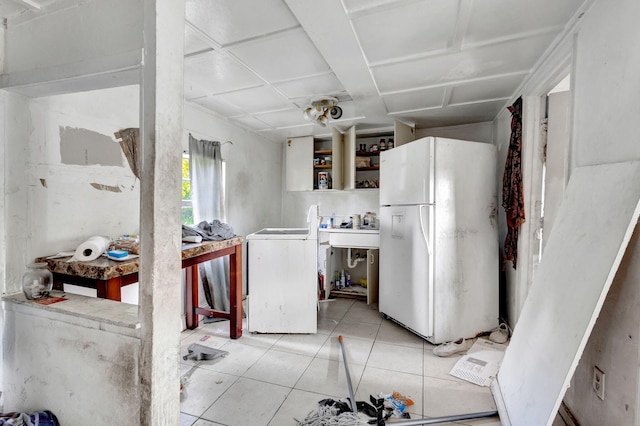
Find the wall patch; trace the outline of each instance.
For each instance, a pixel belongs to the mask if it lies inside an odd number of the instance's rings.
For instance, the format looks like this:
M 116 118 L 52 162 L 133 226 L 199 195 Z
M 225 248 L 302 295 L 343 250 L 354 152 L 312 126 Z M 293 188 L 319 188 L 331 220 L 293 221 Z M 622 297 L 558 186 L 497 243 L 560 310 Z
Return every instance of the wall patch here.
M 64 127 L 60 126 L 60 147 L 61 161 L 63 164 L 117 166 L 123 167 L 123 162 L 122 153 L 118 143 L 108 136 L 101 134 L 97 132 L 81 128 Z
M 98 190 L 114 192 L 118 193 L 122 192 L 120 187 L 118 186 L 107 185 L 96 183 L 90 183 L 91 186 Z

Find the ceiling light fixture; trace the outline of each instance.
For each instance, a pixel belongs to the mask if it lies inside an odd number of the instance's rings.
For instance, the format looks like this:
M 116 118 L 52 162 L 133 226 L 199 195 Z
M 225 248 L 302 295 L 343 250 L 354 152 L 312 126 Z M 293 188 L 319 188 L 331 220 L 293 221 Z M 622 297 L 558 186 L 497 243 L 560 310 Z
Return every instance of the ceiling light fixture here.
M 336 105 L 338 105 L 338 100 L 333 97 L 326 97 L 322 98 L 314 99 L 311 102 L 311 106 L 306 108 L 303 112 L 304 118 L 311 121 L 314 121 L 322 127 L 326 127 L 329 117 L 333 119 L 339 119 L 342 115 L 342 109 Z

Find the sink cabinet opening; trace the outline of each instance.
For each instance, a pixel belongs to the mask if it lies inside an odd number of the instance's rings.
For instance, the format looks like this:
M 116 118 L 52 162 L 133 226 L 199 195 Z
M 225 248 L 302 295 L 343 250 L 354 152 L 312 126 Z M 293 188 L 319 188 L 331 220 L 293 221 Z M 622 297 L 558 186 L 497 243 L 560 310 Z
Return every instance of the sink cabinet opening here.
M 330 285 L 330 297 L 341 297 L 356 298 L 365 301 L 369 304 L 377 303 L 378 294 L 378 249 L 348 248 L 331 247 L 328 257 L 328 265 L 326 277 Z M 341 280 L 343 271 L 345 276 L 343 285 Z M 347 275 L 349 276 L 350 282 L 350 286 L 347 285 Z

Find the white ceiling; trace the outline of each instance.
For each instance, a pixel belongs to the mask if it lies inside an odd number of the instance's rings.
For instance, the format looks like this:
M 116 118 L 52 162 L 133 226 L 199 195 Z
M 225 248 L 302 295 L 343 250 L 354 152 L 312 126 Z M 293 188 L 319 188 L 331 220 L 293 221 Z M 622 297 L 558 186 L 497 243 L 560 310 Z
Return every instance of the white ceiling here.
M 275 141 L 302 135 L 326 135 L 334 125 L 343 130 L 356 123 L 359 131 L 390 128 L 395 118 L 420 128 L 445 126 L 493 120 L 517 93 L 519 87 L 544 53 L 579 9 L 584 0 L 328 0 L 311 2 L 307 0 L 186 0 L 185 25 L 185 99 Z M 339 99 L 344 115 L 338 120 L 331 120 L 326 128 L 305 120 L 301 111 L 317 96 L 333 96 Z M 29 10 L 33 13 L 61 0 L 0 0 L 0 16 L 11 17 Z

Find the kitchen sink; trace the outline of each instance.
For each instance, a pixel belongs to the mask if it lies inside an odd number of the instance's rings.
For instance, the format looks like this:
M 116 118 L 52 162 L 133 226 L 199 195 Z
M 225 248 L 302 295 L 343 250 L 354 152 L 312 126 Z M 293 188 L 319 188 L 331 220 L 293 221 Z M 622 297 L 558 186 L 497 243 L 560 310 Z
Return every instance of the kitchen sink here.
M 254 235 L 307 235 L 309 231 L 305 228 L 265 228 L 261 230 L 254 233 Z

